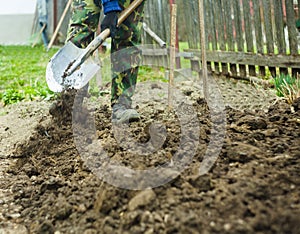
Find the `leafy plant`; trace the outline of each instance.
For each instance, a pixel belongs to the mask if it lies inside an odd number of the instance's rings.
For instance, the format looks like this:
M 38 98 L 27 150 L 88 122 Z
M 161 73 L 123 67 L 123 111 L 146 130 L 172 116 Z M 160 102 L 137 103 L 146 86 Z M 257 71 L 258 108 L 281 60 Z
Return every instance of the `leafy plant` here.
M 284 97 L 290 103 L 292 103 L 296 98 L 300 97 L 300 80 L 299 76 L 295 78 L 296 77 L 293 77 L 288 74 L 280 74 L 282 75 L 278 76 L 274 79 L 274 83 L 276 91 L 277 96 L 282 97 Z
M 24 96 L 20 90 L 12 89 L 8 89 L 6 90 L 1 94 L 1 98 L 4 103 L 4 105 L 6 105 L 18 102 L 24 100 Z

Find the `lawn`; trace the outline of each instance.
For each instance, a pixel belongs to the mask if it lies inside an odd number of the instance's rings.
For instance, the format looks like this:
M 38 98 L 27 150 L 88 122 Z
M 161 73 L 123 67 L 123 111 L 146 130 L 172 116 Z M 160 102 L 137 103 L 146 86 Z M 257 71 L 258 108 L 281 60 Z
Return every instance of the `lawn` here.
M 33 48 L 30 46 L 0 46 L 0 100 L 5 105 L 24 100 L 49 99 L 54 96 L 54 93 L 49 90 L 46 83 L 45 74 L 46 67 L 49 60 L 58 49 L 53 49 L 48 52 L 47 53 L 41 45 Z
M 33 48 L 30 46 L 0 46 L 0 69 L 1 73 L 0 80 L 0 103 L 6 105 L 22 101 L 29 101 L 33 100 L 50 99 L 56 95 L 48 88 L 45 77 L 46 67 L 51 58 L 58 50 L 57 48 L 53 48 L 48 52 L 46 52 L 43 46 L 38 46 Z M 166 81 L 164 75 L 164 69 L 153 69 L 149 67 L 142 66 L 139 72 L 139 81 L 152 80 L 161 80 Z M 109 65 L 105 68 L 102 68 L 102 77 L 104 83 L 110 82 L 110 71 L 108 71 Z M 90 92 L 94 95 L 99 95 L 99 90 L 94 80 L 90 81 Z

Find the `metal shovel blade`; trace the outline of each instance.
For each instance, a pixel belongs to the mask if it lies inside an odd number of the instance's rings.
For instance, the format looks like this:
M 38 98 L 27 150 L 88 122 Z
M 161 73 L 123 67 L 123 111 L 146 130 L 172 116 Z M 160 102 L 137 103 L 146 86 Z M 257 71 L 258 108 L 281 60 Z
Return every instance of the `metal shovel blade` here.
M 92 56 L 90 56 L 105 40 L 110 34 L 110 29 L 106 29 L 99 35 L 84 49 L 79 48 L 70 41 L 52 57 L 47 66 L 46 73 L 46 79 L 49 89 L 55 92 L 60 92 L 64 90 L 72 88 L 79 89 L 86 85 L 91 78 L 98 72 L 100 68 L 100 64 L 93 60 Z M 134 0 L 126 9 L 122 11 L 118 20 L 118 25 L 119 25 L 145 0 Z
M 75 89 L 79 89 L 86 85 L 89 81 L 100 69 L 100 65 L 90 56 L 70 75 L 66 75 L 66 72 L 68 69 L 84 51 L 84 49 L 79 48 L 70 41 L 63 47 L 52 57 L 47 66 L 46 73 L 46 79 L 49 89 L 54 92 L 60 92 L 64 90 L 73 88 Z

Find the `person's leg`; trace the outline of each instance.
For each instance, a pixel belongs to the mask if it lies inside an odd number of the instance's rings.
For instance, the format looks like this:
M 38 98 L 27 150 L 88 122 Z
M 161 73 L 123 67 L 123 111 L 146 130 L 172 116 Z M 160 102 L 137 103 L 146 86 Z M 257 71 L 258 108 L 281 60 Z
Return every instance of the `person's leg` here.
M 73 0 L 72 7 L 71 16 L 69 24 L 68 32 L 67 41 L 71 41 L 77 46 L 81 48 L 85 48 L 93 40 L 98 27 L 101 8 L 95 4 L 94 0 Z
M 142 24 L 144 3 L 142 3 L 123 23 L 118 29 L 115 38 L 112 42 L 112 78 L 111 101 L 112 107 L 116 104 L 120 104 L 126 108 L 130 108 L 132 103 L 131 97 L 132 97 L 135 89 L 138 71 L 138 68 L 141 57 L 139 49 L 135 47 L 141 43 L 141 30 Z M 125 8 L 134 0 L 119 0 L 119 4 L 123 10 Z
M 72 7 L 71 16 L 68 29 L 67 41 L 71 41 L 80 48 L 84 48 L 88 46 L 88 45 L 94 38 L 98 27 L 101 8 L 101 6 L 95 4 L 95 0 L 73 0 Z M 78 91 L 77 95 L 78 103 L 82 102 L 83 98 L 88 95 L 88 88 L 89 84 L 88 84 Z M 100 0 L 97 0 L 99 5 Z

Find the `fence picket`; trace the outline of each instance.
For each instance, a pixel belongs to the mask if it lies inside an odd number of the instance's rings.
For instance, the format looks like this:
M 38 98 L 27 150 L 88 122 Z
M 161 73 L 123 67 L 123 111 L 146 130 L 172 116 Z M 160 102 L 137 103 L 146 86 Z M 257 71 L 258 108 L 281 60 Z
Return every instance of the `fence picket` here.
M 252 12 L 250 8 L 250 4 L 249 0 L 243 0 L 243 7 L 244 19 L 245 35 L 247 46 L 247 52 L 254 53 L 254 40 L 252 32 L 252 27 L 251 16 Z M 249 65 L 248 70 L 249 68 L 249 75 L 252 76 L 256 76 L 256 73 L 255 66 Z
M 209 34 L 211 46 L 212 50 L 216 51 L 218 48 L 217 44 L 216 25 L 216 19 L 214 13 L 214 6 L 215 0 L 207 0 L 207 4 L 206 8 L 209 15 L 210 27 L 210 36 Z M 220 73 L 220 69 L 219 64 L 218 62 L 211 62 L 208 64 L 213 64 L 215 72 L 218 73 Z M 207 48 L 209 48 L 208 46 Z
M 235 51 L 235 46 L 234 31 L 232 15 L 233 15 L 233 7 L 232 7 L 234 3 L 232 2 L 235 0 L 229 0 L 224 2 L 227 9 L 226 13 L 228 14 L 224 15 L 225 19 L 226 19 L 226 23 L 228 39 L 227 41 L 229 50 L 231 51 Z M 231 75 L 233 76 L 237 76 L 237 64 L 231 63 L 230 62 L 230 67 Z
M 237 48 L 239 52 L 244 52 L 244 35 L 242 21 L 242 15 L 241 8 L 242 10 L 241 1 L 239 0 L 234 0 L 234 7 L 233 5 L 234 13 L 234 22 L 236 37 Z M 239 75 L 243 77 L 246 77 L 246 66 L 241 64 L 239 64 Z
M 298 53 L 297 33 L 297 30 L 295 24 L 295 16 L 293 4 L 293 1 L 289 0 L 287 0 L 285 1 L 286 9 L 286 15 L 288 31 L 289 39 L 289 44 L 290 54 L 293 55 L 297 55 Z M 297 73 L 299 73 L 299 69 L 292 69 L 292 74 L 293 76 L 297 76 Z
M 279 54 L 285 54 L 287 53 L 285 40 L 284 29 L 284 18 L 282 1 L 280 1 L 276 0 L 278 1 L 273 1 L 274 5 L 274 14 L 276 17 L 275 16 L 276 33 L 277 41 L 276 39 L 278 51 Z M 279 70 L 280 74 L 286 74 L 288 73 L 288 69 L 286 68 L 280 67 Z
M 271 11 L 271 5 L 270 0 L 263 0 L 263 14 L 264 22 L 263 20 L 264 25 L 266 40 L 266 49 L 268 54 L 274 54 L 274 43 L 272 26 Z M 274 77 L 276 76 L 276 69 L 273 67 L 269 67 L 269 70 L 273 78 Z
M 224 22 L 222 5 L 221 0 L 215 0 L 214 10 L 213 15 L 214 13 L 215 19 L 215 28 L 217 32 L 217 34 L 216 41 L 219 46 L 218 49 L 222 51 L 224 51 L 226 50 L 226 46 L 225 30 L 225 23 L 222 22 Z M 228 76 L 228 65 L 225 63 L 221 63 L 221 73 L 226 76 L 227 74 Z

